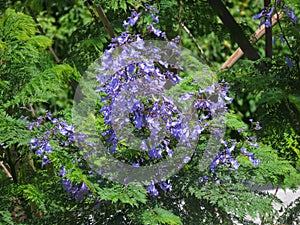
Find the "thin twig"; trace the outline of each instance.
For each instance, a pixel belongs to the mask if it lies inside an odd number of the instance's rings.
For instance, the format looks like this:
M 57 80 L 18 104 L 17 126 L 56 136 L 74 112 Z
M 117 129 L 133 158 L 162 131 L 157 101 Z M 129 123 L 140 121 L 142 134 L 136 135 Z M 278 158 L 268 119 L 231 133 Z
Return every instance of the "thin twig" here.
M 238 48 L 226 61 L 221 67 L 221 69 L 225 69 L 230 67 L 234 65 L 244 54 L 244 53 L 241 48 Z M 265 26 L 264 24 L 259 28 L 257 29 L 255 33 L 251 36 L 250 41 L 251 44 L 253 44 L 262 37 L 265 33 Z M 281 14 L 277 14 L 279 15 L 273 15 L 272 20 L 272 26 L 273 26 L 281 19 L 283 15 Z
M 28 10 L 32 18 L 37 25 L 38 30 L 39 30 L 42 35 L 45 35 L 45 33 L 42 28 L 39 24 L 38 20 L 37 19 L 34 14 L 33 9 L 32 11 L 31 7 L 28 6 Z M 56 54 L 53 48 L 51 47 L 53 46 L 49 46 L 48 48 L 51 53 L 54 57 L 55 60 L 58 65 L 61 61 Z
M 181 30 L 182 26 L 181 23 L 182 25 L 182 3 L 183 5 L 182 0 L 179 0 L 179 13 L 178 24 L 179 22 L 178 34 L 180 38 L 180 43 L 181 41 L 181 34 L 182 28 Z
M 275 191 L 274 196 L 276 196 L 278 192 L 280 186 L 278 185 L 277 184 Z
M 205 54 L 203 50 L 200 46 L 195 38 L 186 26 L 181 22 L 181 24 L 180 24 L 185 31 L 190 37 L 196 46 L 199 51 L 200 51 L 201 55 L 208 65 L 211 67 L 212 65 L 211 63 Z
M 182 25 L 181 27 L 182 21 L 182 0 L 179 0 L 179 9 L 178 22 L 179 26 L 178 28 L 179 44 L 180 46 L 182 43 Z M 177 69 L 177 73 L 179 76 L 180 72 L 180 68 Z
M 3 169 L 4 171 L 7 175 L 10 180 L 13 180 L 13 178 L 11 174 L 4 164 L 2 163 L 4 162 L 0 161 L 0 165 Z

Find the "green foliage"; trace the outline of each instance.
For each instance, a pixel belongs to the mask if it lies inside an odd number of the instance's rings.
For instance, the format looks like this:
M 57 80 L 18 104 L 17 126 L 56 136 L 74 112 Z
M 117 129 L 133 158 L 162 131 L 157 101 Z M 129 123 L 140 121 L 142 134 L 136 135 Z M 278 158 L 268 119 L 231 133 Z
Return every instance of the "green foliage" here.
M 38 210 L 43 210 L 41 211 L 46 212 L 46 208 L 44 200 L 45 200 L 45 197 L 43 193 L 40 188 L 40 187 L 32 185 L 33 184 L 28 184 L 26 185 L 22 185 L 18 187 L 18 191 L 20 191 L 25 199 L 28 201 L 28 204 L 34 203 L 36 206 Z
M 14 223 L 12 219 L 9 211 L 0 211 L 0 222 L 1 224 L 10 225 L 14 225 Z
M 105 9 L 112 9 L 115 13 L 118 10 L 124 10 L 125 12 L 129 9 L 133 7 L 138 7 L 142 6 L 142 2 L 146 2 L 146 0 L 139 1 L 131 0 L 113 0 L 108 3 L 107 1 L 100 0 L 96 0 L 95 3 L 101 5 L 101 6 L 105 6 Z
M 35 34 L 36 30 L 35 31 L 36 26 L 32 18 L 31 17 L 19 12 L 18 13 L 16 12 L 12 9 L 7 9 L 3 15 L 0 22 L 1 30 L 2 41 L 5 40 L 12 40 L 26 41 Z
M 145 188 L 140 185 L 135 184 L 131 184 L 126 187 L 122 187 L 121 185 L 115 185 L 111 188 L 107 188 L 99 189 L 98 192 L 99 196 L 104 200 L 109 200 L 113 202 L 111 203 L 116 203 L 119 201 L 124 204 L 128 204 L 133 207 L 138 207 L 140 202 L 141 203 L 145 204 L 147 200 L 147 194 Z
M 16 105 L 27 105 L 42 102 L 46 102 L 50 99 L 56 96 L 65 89 L 67 89 L 66 83 L 71 79 L 78 80 L 79 76 L 72 67 L 67 64 L 62 64 L 60 65 L 56 65 L 40 74 L 37 76 L 32 77 L 30 81 L 25 85 L 19 93 L 14 96 L 14 99 L 8 102 L 3 106 L 8 107 Z
M 247 215 L 256 218 L 258 211 L 260 216 L 272 215 L 273 211 L 272 206 L 272 202 L 275 198 L 272 196 L 256 192 L 249 192 L 248 188 L 244 184 L 232 183 L 228 182 L 219 183 L 213 183 L 209 185 L 204 186 L 200 189 L 194 189 L 192 186 L 189 191 L 197 197 L 195 198 L 207 200 L 211 204 L 224 209 L 227 213 L 232 214 L 241 219 L 245 218 Z
M 148 225 L 164 224 L 175 225 L 179 225 L 183 224 L 178 216 L 175 215 L 171 212 L 160 207 L 155 207 L 154 209 L 146 210 L 143 212 L 142 216 L 143 224 Z
M 1 19 L 1 31 L 4 38 L 2 40 L 1 58 L 0 67 L 1 75 L 0 79 L 3 87 L 0 91 L 3 97 L 1 99 L 3 109 L 11 109 L 11 107 L 30 105 L 41 102 L 46 102 L 53 97 L 58 95 L 69 88 L 65 85 L 72 79 L 79 80 L 79 76 L 73 68 L 66 64 L 59 65 L 55 65 L 46 49 L 52 44 L 52 40 L 42 35 L 35 35 L 37 31 L 34 22 L 31 17 L 20 13 L 16 13 L 14 10 L 8 9 Z M 6 34 L 11 29 L 14 31 Z
M 24 127 L 24 121 L 14 119 L 5 112 L 1 110 L 0 111 L 0 133 L 1 131 L 0 142 L 3 143 L 7 143 L 8 146 L 11 146 L 15 144 L 22 145 L 27 145 L 28 147 L 28 141 L 30 136 L 29 132 L 23 129 Z
M 251 174 L 255 182 L 260 184 L 262 186 L 271 183 L 275 186 L 278 184 L 283 188 L 291 187 L 289 188 L 295 188 L 299 186 L 300 175 L 298 171 L 292 166 L 290 162 L 282 158 L 277 155 L 277 151 L 273 149 L 269 146 L 261 146 L 260 148 L 253 151 L 257 157 L 261 159 L 261 164 L 256 170 L 252 170 Z M 244 160 L 241 156 L 240 162 L 249 168 L 249 173 L 251 170 L 251 165 L 243 163 Z

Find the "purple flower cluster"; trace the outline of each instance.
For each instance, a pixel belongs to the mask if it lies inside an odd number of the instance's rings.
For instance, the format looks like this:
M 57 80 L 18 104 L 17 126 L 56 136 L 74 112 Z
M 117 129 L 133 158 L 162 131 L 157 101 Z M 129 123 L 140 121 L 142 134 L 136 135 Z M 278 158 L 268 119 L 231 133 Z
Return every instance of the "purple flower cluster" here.
M 294 8 L 291 7 L 287 5 L 286 4 L 284 1 L 279 0 L 277 1 L 277 5 L 278 7 L 282 6 L 280 7 L 285 10 L 285 12 L 289 19 L 291 19 L 291 20 L 294 25 L 298 23 L 298 18 L 295 14 Z
M 87 186 L 85 182 L 81 182 L 81 183 L 77 185 L 73 185 L 71 181 L 69 179 L 65 178 L 63 178 L 62 181 L 62 185 L 64 189 L 65 189 L 67 193 L 72 193 L 72 194 L 76 200 L 83 200 L 85 195 L 90 192 L 90 190 Z
M 258 166 L 260 163 L 260 159 L 255 159 L 254 154 L 255 153 L 249 152 L 244 148 L 241 148 L 240 151 L 241 153 L 248 157 L 251 162 L 252 162 L 254 166 Z
M 286 13 L 289 19 L 290 18 L 292 20 L 293 24 L 297 24 L 298 22 L 298 17 L 296 16 L 293 8 L 288 6 L 284 6 Z
M 262 129 L 262 127 L 261 127 L 259 122 L 258 121 L 256 122 L 253 121 L 253 119 L 249 119 L 249 120 L 251 123 L 253 127 L 253 129 L 257 131 Z
M 264 23 L 267 28 L 272 26 L 271 22 L 272 16 L 274 12 L 275 8 L 273 5 L 270 9 L 264 8 L 260 13 L 253 16 L 254 19 L 256 20 L 260 19 L 260 22 L 259 27 Z M 276 7 L 282 4 L 281 8 L 284 9 L 284 10 L 286 14 L 291 20 L 294 25 L 298 23 L 298 18 L 295 14 L 295 12 L 293 8 L 289 6 L 286 5 L 280 1 L 277 1 L 277 3 Z
M 152 19 L 152 23 L 148 24 L 147 25 L 146 27 L 148 32 L 153 33 L 155 36 L 164 38 L 166 40 L 167 38 L 165 32 L 161 31 L 161 30 L 155 27 L 155 25 L 159 23 L 158 12 L 159 11 L 152 6 L 147 4 L 145 4 L 145 11 L 149 14 L 151 19 Z M 136 24 L 140 18 L 142 13 L 138 13 L 134 10 L 133 10 L 130 17 L 128 17 L 128 21 L 123 21 L 123 27 L 127 29 L 136 25 Z
M 272 17 L 274 10 L 274 6 L 272 6 L 270 10 L 266 9 L 266 8 L 261 11 L 260 13 L 253 16 L 253 19 L 256 20 L 260 19 L 260 21 L 259 28 L 264 22 L 267 29 L 268 28 L 272 26 L 271 20 L 272 22 Z
M 237 144 L 236 142 L 232 143 L 230 147 L 228 146 L 228 142 L 221 139 L 221 143 L 224 145 L 225 149 L 221 150 L 214 160 L 211 164 L 210 167 L 212 172 L 214 173 L 217 166 L 219 165 L 226 164 L 230 164 L 234 169 L 238 169 L 240 165 L 232 154 L 235 149 Z M 260 163 L 260 159 L 256 159 L 253 154 L 255 153 L 249 152 L 244 148 L 240 148 L 240 151 L 243 155 L 247 156 L 254 166 L 258 166 Z M 248 144 L 253 147 L 258 147 L 258 145 L 256 141 L 256 138 L 252 137 L 247 137 L 248 140 Z
M 293 63 L 290 59 L 289 55 L 287 53 L 286 56 L 286 63 L 289 68 L 293 67 L 294 64 Z
M 128 27 L 126 26 L 130 26 L 132 27 L 136 24 L 138 20 L 141 15 L 141 13 L 138 13 L 134 10 L 133 10 L 130 17 L 128 17 L 129 20 L 128 21 L 124 21 L 123 23 L 123 27 L 126 28 Z
M 52 113 L 48 112 L 43 116 L 38 117 L 35 122 L 27 122 L 27 129 L 32 130 L 36 129 L 45 128 L 42 124 L 48 121 L 53 125 L 51 128 L 47 128 L 47 130 L 43 132 L 43 134 L 31 139 L 30 142 L 30 150 L 35 152 L 36 155 L 42 158 L 42 167 L 47 164 L 51 163 L 50 159 L 48 158 L 48 154 L 52 154 L 53 148 L 50 143 L 51 140 L 57 140 L 60 146 L 68 146 L 75 142 L 75 137 L 74 128 L 72 125 L 68 125 L 63 119 L 52 118 Z M 60 134 L 66 138 L 60 138 L 56 135 Z M 25 120 L 28 118 L 21 117 Z
M 211 171 L 214 173 L 217 166 L 221 164 L 225 164 L 230 163 L 234 169 L 238 169 L 239 165 L 240 166 L 236 159 L 230 154 L 234 151 L 234 150 L 236 146 L 236 143 L 233 143 L 229 148 L 227 141 L 222 140 L 221 142 L 225 147 L 225 149 L 220 151 L 218 155 L 217 155 L 213 161 L 210 166 Z
M 280 0 L 281 1 L 276 1 L 276 4 L 269 9 L 265 8 L 258 14 L 253 16 L 254 19 L 256 20 L 260 19 L 260 22 L 259 27 L 264 23 L 267 28 L 272 26 L 271 22 L 272 16 L 274 14 L 274 10 L 277 14 L 277 11 L 284 11 L 288 18 L 294 26 L 295 25 L 297 24 L 299 19 L 298 18 L 295 14 L 295 12 L 294 8 L 291 7 L 286 5 L 285 2 Z M 293 67 L 293 63 L 290 58 L 288 54 L 286 54 L 285 60 L 287 65 L 289 68 Z M 278 35 L 282 43 L 288 42 L 287 41 L 287 40 L 284 36 L 280 35 Z M 272 43 L 275 44 L 277 38 L 274 36 Z
M 151 184 L 146 187 L 146 189 L 150 196 L 158 196 L 159 193 L 157 188 L 153 182 Z M 172 185 L 164 181 L 163 181 L 158 184 L 162 191 L 163 190 L 165 192 L 172 190 Z
M 107 126 L 113 126 L 114 105 L 119 101 L 124 105 L 120 112 L 121 113 L 127 112 L 128 102 L 132 103 L 128 112 L 130 115 L 130 121 L 126 120 L 122 120 L 117 123 L 120 128 L 127 126 L 129 121 L 136 130 L 149 129 L 151 138 L 159 134 L 162 128 L 160 123 L 158 122 L 158 118 L 162 118 L 168 130 L 175 139 L 180 139 L 181 135 L 180 131 L 181 127 L 180 121 L 173 119 L 178 111 L 174 104 L 167 96 L 148 98 L 148 101 L 141 101 L 138 96 L 142 92 L 146 95 L 152 96 L 155 91 L 159 95 L 163 93 L 165 81 L 169 80 L 174 84 L 178 83 L 181 79 L 178 75 L 168 70 L 170 65 L 161 57 L 160 49 L 154 46 L 151 48 L 151 52 L 147 52 L 149 48 L 146 48 L 146 44 L 140 35 L 131 35 L 128 31 L 124 31 L 120 36 L 113 39 L 109 49 L 105 51 L 102 58 L 101 67 L 98 72 L 97 81 L 100 82 L 100 86 L 96 91 L 105 93 L 106 97 L 102 98 L 101 101 L 106 104 L 99 110 L 103 117 Z M 168 155 L 172 155 L 172 151 L 169 147 L 166 139 L 163 143 L 159 143 L 155 146 L 149 146 L 143 141 L 139 147 L 146 150 L 151 159 L 158 159 L 162 157 L 163 148 L 167 151 Z M 102 135 L 105 139 L 107 146 L 109 146 L 110 152 L 115 153 L 119 140 L 114 129 L 110 128 L 103 132 Z M 153 27 L 158 22 L 157 11 L 149 6 L 145 8 L 150 11 L 150 15 L 154 22 L 150 26 L 150 31 L 156 35 L 165 38 L 165 34 Z M 124 21 L 124 26 L 133 26 L 140 17 L 140 13 L 132 12 L 128 22 Z M 126 102 L 120 100 L 123 92 L 127 90 L 131 92 L 131 96 L 126 96 Z M 117 59 L 114 55 L 114 51 L 118 46 L 120 50 Z M 136 58 L 140 56 L 139 61 L 131 60 Z M 143 79 L 144 84 L 138 81 Z M 176 52 L 178 49 L 172 48 Z M 156 65 L 159 64 L 163 69 Z
M 83 200 L 85 195 L 90 192 L 90 190 L 87 186 L 85 182 L 82 182 L 76 185 L 73 185 L 71 181 L 67 178 L 65 177 L 67 173 L 67 172 L 64 166 L 60 170 L 59 175 L 63 177 L 62 181 L 62 185 L 64 189 L 65 189 L 67 193 L 72 193 L 72 194 L 76 200 Z

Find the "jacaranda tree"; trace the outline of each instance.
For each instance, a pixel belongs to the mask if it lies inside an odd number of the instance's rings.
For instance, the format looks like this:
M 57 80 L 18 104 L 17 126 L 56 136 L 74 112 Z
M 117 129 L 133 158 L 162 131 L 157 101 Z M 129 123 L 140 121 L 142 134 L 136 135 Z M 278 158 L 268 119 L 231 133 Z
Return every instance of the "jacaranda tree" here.
M 64 2 L 31 0 L 33 1 L 6 1 L 0 13 L 0 87 L 0 149 L 1 183 L 0 224 L 244 224 L 254 224 L 253 219 L 258 217 L 264 224 L 296 224 L 299 219 L 299 200 L 281 213 L 273 206 L 281 201 L 274 195 L 251 189 L 253 185 L 266 185 L 270 183 L 276 187 L 295 188 L 299 185 L 299 92 L 297 87 L 299 78 L 299 33 L 298 16 L 299 4 L 295 1 L 274 1 L 262 10 L 263 1 L 226 1 L 225 6 L 237 21 L 245 37 L 254 43 L 250 36 L 257 28 L 256 20 L 260 20 L 260 26 L 272 27 L 274 41 L 272 58 L 263 56 L 265 43 L 260 42 L 252 46 L 261 59 L 254 61 L 242 59 L 231 68 L 219 69 L 224 61 L 238 47 L 227 26 L 218 19 L 218 12 L 210 1 L 90 1 L 76 0 Z M 257 14 L 250 11 L 249 6 L 257 7 Z M 277 18 L 277 25 L 272 24 L 272 19 Z

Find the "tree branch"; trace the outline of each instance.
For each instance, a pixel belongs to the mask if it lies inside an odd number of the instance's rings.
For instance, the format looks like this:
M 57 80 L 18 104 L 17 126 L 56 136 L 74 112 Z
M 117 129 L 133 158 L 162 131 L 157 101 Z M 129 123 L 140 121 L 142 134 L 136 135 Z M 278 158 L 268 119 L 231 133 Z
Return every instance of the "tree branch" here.
M 186 26 L 180 21 L 180 24 L 181 26 L 190 37 L 200 52 L 200 53 L 202 57 L 211 68 L 212 65 L 211 63 L 205 54 L 203 50 L 200 46 L 195 38 Z
M 33 10 L 28 6 L 28 10 L 32 18 L 37 25 L 38 30 L 39 30 L 42 35 L 45 35 L 45 33 L 37 20 L 37 19 L 34 14 Z M 48 48 L 51 53 L 54 57 L 55 60 L 58 65 L 61 61 L 56 54 L 53 48 L 51 47 L 53 46 L 49 46 Z
M 99 5 L 95 7 L 96 10 L 106 30 L 110 37 L 111 38 L 115 38 L 116 35 L 115 34 L 110 22 L 106 16 L 101 6 Z M 92 5 L 93 5 L 92 1 L 87 0 L 87 4 Z
M 97 17 L 94 12 L 93 9 L 92 9 L 90 4 L 89 1 L 85 1 L 85 3 L 84 3 L 87 7 L 92 16 L 96 21 L 97 19 Z

